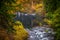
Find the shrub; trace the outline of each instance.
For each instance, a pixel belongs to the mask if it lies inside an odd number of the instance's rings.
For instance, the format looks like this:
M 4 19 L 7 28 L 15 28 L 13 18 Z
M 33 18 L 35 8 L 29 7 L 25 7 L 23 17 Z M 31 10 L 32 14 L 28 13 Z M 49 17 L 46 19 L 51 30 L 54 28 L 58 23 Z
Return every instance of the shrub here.
M 15 40 L 27 40 L 28 34 L 26 30 L 24 28 L 21 22 L 17 21 L 14 25 L 15 26 L 13 26 L 16 31 L 15 30 L 15 35 L 14 36 Z

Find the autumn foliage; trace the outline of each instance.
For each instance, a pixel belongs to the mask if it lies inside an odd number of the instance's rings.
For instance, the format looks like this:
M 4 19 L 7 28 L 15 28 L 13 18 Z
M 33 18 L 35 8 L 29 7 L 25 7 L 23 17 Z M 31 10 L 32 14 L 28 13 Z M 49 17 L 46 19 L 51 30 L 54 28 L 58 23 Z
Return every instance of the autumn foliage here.
M 16 40 L 27 40 L 28 36 L 28 34 L 26 30 L 24 28 L 21 22 L 17 21 L 16 22 L 13 27 L 15 29 L 15 33 L 14 38 Z

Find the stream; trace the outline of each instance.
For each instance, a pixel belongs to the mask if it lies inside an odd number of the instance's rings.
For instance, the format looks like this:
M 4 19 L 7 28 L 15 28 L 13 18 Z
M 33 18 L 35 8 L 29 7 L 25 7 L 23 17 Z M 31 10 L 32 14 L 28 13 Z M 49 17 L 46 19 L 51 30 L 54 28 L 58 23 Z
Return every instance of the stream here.
M 28 31 L 29 35 L 29 36 L 28 40 L 54 40 L 54 34 L 55 34 L 52 28 L 46 27 L 33 27 L 33 28 L 29 30 L 30 29 L 25 29 Z

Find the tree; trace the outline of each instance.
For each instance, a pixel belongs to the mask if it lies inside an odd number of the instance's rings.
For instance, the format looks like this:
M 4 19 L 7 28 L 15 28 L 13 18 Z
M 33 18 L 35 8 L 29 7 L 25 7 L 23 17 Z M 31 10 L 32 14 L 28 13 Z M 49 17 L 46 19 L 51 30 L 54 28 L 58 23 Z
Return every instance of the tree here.
M 55 40 L 60 40 L 59 36 L 60 38 L 60 33 L 59 35 L 60 31 L 60 24 L 59 26 L 60 22 L 59 24 L 60 20 L 60 1 L 58 0 L 49 0 L 51 1 L 47 0 L 43 0 L 44 2 L 45 9 L 47 13 L 46 12 L 47 16 L 45 16 L 49 19 L 47 20 L 50 20 L 52 24 L 51 25 L 52 29 L 53 27 L 56 32 L 56 36 Z
M 15 0 L 0 0 L 0 27 L 1 29 L 0 30 L 3 30 L 1 31 L 0 38 L 1 40 L 7 40 L 7 39 L 5 39 L 6 36 L 10 37 L 10 39 L 9 40 L 13 40 L 13 39 L 11 39 L 11 37 L 14 35 L 10 36 L 11 34 L 10 33 L 12 33 L 13 32 L 13 26 L 12 25 L 13 24 L 13 16 L 15 15 L 13 13 L 16 11 L 16 6 L 18 5 L 15 3 L 16 2 Z M 5 35 L 4 38 L 3 38 L 3 35 Z M 3 33 L 6 32 L 5 34 L 3 34 Z M 15 4 L 15 5 L 12 5 L 12 4 Z M 9 36 L 8 34 L 10 34 Z M 1 39 L 2 37 L 3 39 Z M 7 34 L 7 33 L 9 33 Z M 3 32 L 4 31 L 4 32 Z M 2 32 L 3 32 L 3 33 Z M 3 35 L 2 34 L 3 34 Z M 6 34 L 7 34 L 7 35 Z

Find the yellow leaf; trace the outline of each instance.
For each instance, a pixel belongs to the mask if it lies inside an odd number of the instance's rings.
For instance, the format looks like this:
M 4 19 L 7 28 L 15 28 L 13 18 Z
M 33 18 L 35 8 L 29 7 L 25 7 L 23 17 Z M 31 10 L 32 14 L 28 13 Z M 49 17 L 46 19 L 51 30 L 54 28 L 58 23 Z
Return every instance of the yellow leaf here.
M 15 37 L 15 40 L 23 40 L 28 37 L 28 33 L 27 32 L 24 28 L 21 22 L 18 21 L 14 23 L 16 24 L 12 27 L 16 30 L 15 34 L 16 33 L 14 37 Z

